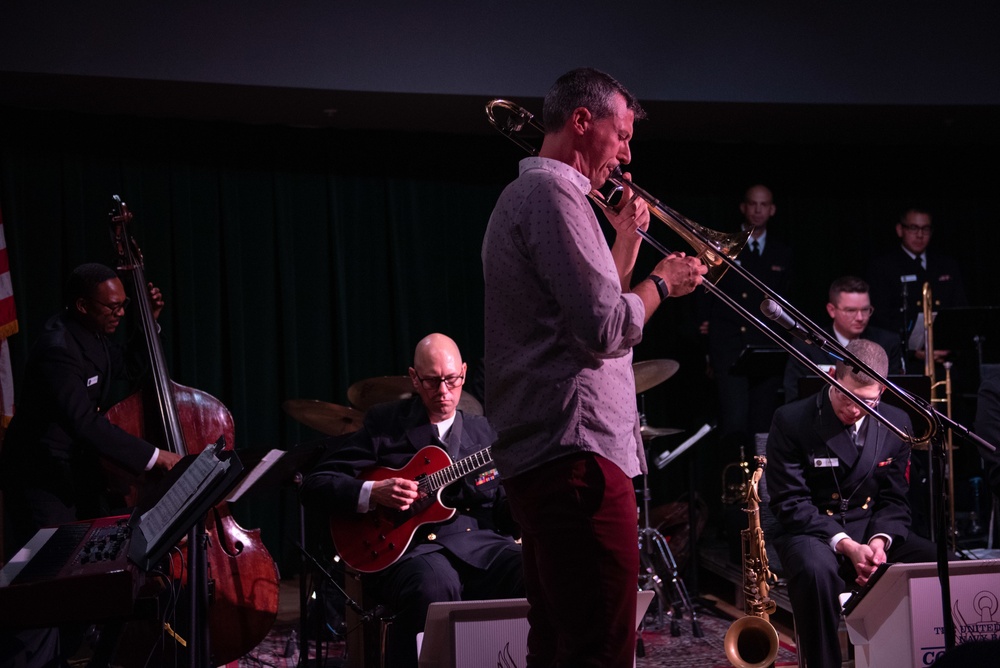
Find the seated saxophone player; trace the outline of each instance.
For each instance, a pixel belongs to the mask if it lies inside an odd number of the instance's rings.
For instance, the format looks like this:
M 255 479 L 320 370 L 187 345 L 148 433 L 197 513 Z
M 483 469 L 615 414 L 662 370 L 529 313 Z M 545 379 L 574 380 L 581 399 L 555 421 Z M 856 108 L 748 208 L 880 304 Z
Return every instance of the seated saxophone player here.
M 911 532 L 906 473 L 911 447 L 877 419 L 872 418 L 839 389 L 829 386 L 810 396 L 782 406 L 775 412 L 767 443 L 767 475 L 770 506 L 778 523 L 772 541 L 782 561 L 800 642 L 799 651 L 809 668 L 840 668 L 842 660 L 838 632 L 840 620 L 839 594 L 864 583 L 882 562 L 934 562 L 937 548 L 929 541 Z M 885 386 L 877 380 L 838 361 L 834 377 L 855 396 L 899 428 L 910 431 L 910 421 L 905 411 L 879 401 Z M 870 340 L 854 339 L 846 349 L 884 379 L 889 367 L 885 349 Z

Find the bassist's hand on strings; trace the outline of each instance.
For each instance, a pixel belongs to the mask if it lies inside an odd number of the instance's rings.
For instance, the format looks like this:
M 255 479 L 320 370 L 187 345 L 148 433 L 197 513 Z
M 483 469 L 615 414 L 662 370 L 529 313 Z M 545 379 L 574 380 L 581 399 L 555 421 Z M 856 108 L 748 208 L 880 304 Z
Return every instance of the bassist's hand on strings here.
M 152 307 L 152 317 L 157 320 L 164 307 L 165 303 L 160 289 L 151 282 L 147 284 L 149 301 Z
M 385 480 L 375 482 L 372 487 L 370 499 L 375 504 L 397 510 L 406 510 L 419 497 L 417 481 L 401 478 L 390 478 Z

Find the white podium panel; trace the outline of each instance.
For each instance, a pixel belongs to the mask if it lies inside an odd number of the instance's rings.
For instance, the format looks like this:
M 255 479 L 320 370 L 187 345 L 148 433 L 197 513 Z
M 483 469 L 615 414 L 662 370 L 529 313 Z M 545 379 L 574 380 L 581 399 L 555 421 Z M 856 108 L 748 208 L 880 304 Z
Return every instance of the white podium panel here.
M 418 640 L 419 668 L 480 668 L 496 666 L 500 668 L 517 668 L 525 665 L 526 647 L 529 626 L 526 616 L 529 608 L 526 598 L 511 599 L 433 603 L 429 606 L 422 639 Z M 651 591 L 639 591 L 638 595 L 635 625 L 639 626 L 655 594 Z
M 850 642 L 855 646 L 855 668 L 914 667 L 930 666 L 945 649 L 941 594 L 936 563 L 893 564 L 845 617 Z M 949 579 L 952 613 L 956 629 L 956 644 L 977 640 L 1000 639 L 1000 560 L 949 561 Z

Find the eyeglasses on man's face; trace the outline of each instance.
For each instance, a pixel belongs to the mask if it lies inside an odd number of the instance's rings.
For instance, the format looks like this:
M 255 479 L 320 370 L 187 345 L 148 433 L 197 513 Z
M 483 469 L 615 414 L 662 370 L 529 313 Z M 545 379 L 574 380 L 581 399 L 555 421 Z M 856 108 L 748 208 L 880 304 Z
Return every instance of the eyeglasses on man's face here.
M 131 302 L 130 298 L 126 298 L 122 301 L 118 303 L 113 303 L 111 304 L 102 302 L 98 300 L 91 298 L 90 301 L 103 307 L 113 314 L 120 311 L 123 314 Z
M 927 235 L 931 234 L 933 227 L 932 225 L 901 224 L 902 229 L 909 233 L 916 235 Z
M 424 389 L 431 390 L 437 390 L 443 382 L 448 389 L 453 389 L 463 385 L 465 376 L 461 374 L 450 375 L 442 377 L 436 376 L 423 377 L 414 371 L 414 374 Z
M 857 397 L 860 401 L 870 408 L 874 409 L 877 408 L 880 402 L 881 394 L 881 390 L 876 398 L 865 399 L 860 397 Z M 844 401 L 851 401 L 847 395 L 837 387 L 832 386 L 833 391 L 839 395 Z
M 836 310 L 846 314 L 849 318 L 855 318 L 859 315 L 866 318 L 871 316 L 874 310 L 874 306 L 860 307 L 852 307 L 842 308 L 837 305 Z

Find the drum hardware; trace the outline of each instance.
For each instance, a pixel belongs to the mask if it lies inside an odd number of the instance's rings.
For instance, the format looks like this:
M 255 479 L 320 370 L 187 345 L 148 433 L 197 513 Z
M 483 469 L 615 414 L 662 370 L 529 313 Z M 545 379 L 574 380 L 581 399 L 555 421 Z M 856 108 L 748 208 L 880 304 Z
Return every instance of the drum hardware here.
M 676 561 L 665 538 L 659 530 L 650 525 L 650 505 L 651 495 L 648 483 L 648 473 L 643 473 L 642 505 L 643 526 L 638 532 L 640 563 L 639 586 L 641 590 L 653 590 L 656 594 L 656 628 L 664 628 L 664 614 L 670 617 L 671 636 L 681 635 L 680 621 L 685 610 L 690 613 L 692 622 L 692 632 L 695 637 L 702 637 L 702 631 L 684 581 L 681 579 Z M 640 427 L 645 424 L 644 402 L 646 397 L 640 394 Z M 669 598 L 664 591 L 664 586 L 670 586 L 674 596 Z M 646 446 L 646 460 L 649 461 L 649 448 Z M 643 437 L 644 445 L 649 442 Z
M 645 395 L 640 393 L 639 397 L 640 401 L 639 418 L 641 439 L 645 443 L 662 436 L 675 435 L 683 432 L 685 430 L 678 428 L 663 428 L 653 427 L 648 425 L 645 411 Z
M 643 474 L 642 498 L 643 502 L 643 526 L 638 533 L 640 562 L 639 586 L 641 590 L 653 590 L 656 594 L 656 628 L 664 628 L 664 614 L 670 617 L 670 631 L 672 636 L 676 637 L 681 635 L 680 621 L 685 611 L 690 614 L 693 638 L 703 637 L 703 633 L 685 584 L 679 574 L 677 565 L 666 539 L 657 529 L 650 526 L 650 491 L 648 485 L 648 474 Z M 666 586 L 670 587 L 674 596 L 670 597 L 663 591 Z
M 354 408 L 337 405 L 317 400 L 305 399 L 290 399 L 282 402 L 282 409 L 291 417 L 297 421 L 319 432 L 329 436 L 340 436 L 358 431 L 363 425 L 364 413 Z

